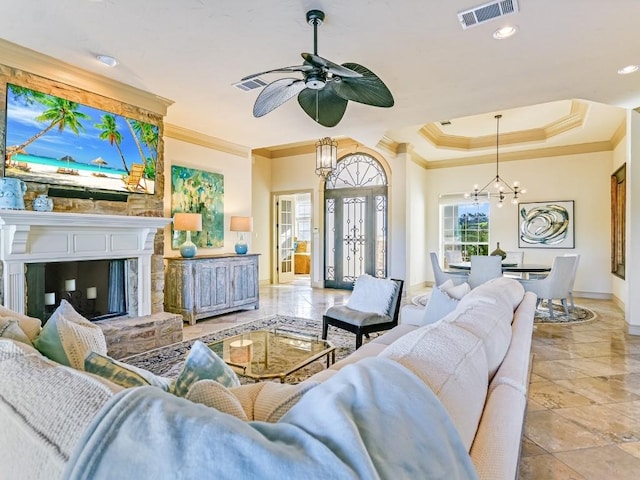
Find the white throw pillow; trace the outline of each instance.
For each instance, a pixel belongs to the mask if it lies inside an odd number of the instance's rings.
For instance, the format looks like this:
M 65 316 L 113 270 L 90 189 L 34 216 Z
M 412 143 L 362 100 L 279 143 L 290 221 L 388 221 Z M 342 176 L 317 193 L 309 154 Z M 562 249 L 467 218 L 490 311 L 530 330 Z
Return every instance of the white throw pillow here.
M 422 320 L 422 325 L 433 323 L 439 320 L 451 312 L 456 309 L 460 300 L 471 291 L 470 287 L 466 282 L 456 286 L 451 279 L 446 281 L 438 287 L 434 287 L 430 298 L 426 306 Z
M 14 311 L 0 305 L 0 317 L 18 320 L 20 327 L 31 341 L 33 341 L 41 331 L 41 320 L 36 318 L 27 316 Z
M 354 310 L 374 313 L 380 315 L 387 315 L 391 302 L 396 291 L 397 285 L 393 280 L 376 278 L 367 274 L 363 274 L 358 277 L 355 283 L 353 292 L 347 303 L 348 307 Z

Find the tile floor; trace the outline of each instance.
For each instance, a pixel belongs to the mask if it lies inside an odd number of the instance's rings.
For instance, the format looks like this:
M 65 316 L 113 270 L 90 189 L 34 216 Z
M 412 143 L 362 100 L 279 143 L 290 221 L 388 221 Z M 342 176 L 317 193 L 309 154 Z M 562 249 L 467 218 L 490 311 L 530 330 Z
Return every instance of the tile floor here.
M 598 312 L 597 321 L 569 326 L 535 325 L 532 348 L 534 356 L 520 466 L 520 480 L 597 479 L 640 479 L 640 337 L 626 335 L 623 313 L 613 302 L 579 298 L 578 303 Z M 184 337 L 190 339 L 216 330 L 277 313 L 321 320 L 322 315 L 330 305 L 344 302 L 351 292 L 328 289 L 311 289 L 308 277 L 298 277 L 293 284 L 264 286 L 260 288 L 260 306 L 258 310 L 234 313 L 199 322 L 193 326 L 185 326 Z M 407 303 L 413 296 L 429 290 L 421 289 L 409 292 L 402 302 Z

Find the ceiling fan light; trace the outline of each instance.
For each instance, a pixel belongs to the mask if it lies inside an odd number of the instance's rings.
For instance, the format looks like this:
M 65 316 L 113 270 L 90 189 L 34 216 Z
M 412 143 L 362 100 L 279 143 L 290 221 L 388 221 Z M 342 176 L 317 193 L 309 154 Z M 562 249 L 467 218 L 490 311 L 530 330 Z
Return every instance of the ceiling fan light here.
M 617 73 L 621 75 L 625 75 L 637 72 L 640 68 L 640 66 L 638 65 L 628 65 L 619 69 L 618 69 Z

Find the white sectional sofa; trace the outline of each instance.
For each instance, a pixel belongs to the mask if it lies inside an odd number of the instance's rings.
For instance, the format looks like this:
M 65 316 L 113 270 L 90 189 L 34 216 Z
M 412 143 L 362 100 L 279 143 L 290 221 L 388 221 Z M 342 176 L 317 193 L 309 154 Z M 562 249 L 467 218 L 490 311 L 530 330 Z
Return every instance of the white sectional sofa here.
M 536 298 L 512 279 L 500 278 L 484 284 L 462 298 L 455 309 L 439 321 L 423 326 L 402 324 L 361 347 L 351 355 L 301 384 L 305 392 L 277 422 L 242 421 L 230 414 L 174 396 L 155 387 L 122 388 L 96 376 L 54 363 L 33 349 L 13 341 L 0 339 L 0 479 L 79 478 L 430 478 L 512 479 L 516 477 L 528 386 L 531 339 Z

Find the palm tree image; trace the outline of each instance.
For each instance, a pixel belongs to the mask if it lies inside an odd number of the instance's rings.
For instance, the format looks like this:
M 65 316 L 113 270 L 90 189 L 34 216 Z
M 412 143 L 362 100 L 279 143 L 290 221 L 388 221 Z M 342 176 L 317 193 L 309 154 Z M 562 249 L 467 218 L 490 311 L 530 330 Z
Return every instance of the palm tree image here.
M 91 119 L 88 115 L 82 112 L 78 111 L 79 105 L 78 103 L 57 97 L 44 95 L 38 96 L 32 96 L 26 92 L 22 92 L 18 95 L 23 95 L 27 103 L 34 100 L 49 108 L 34 119 L 39 122 L 50 122 L 48 126 L 28 139 L 20 145 L 7 148 L 7 158 L 10 158 L 11 154 L 22 151 L 29 145 L 56 127 L 61 132 L 68 128 L 77 135 L 81 132 L 85 130 L 80 120 Z
M 124 156 L 120 147 L 120 143 L 122 142 L 122 134 L 118 131 L 116 119 L 113 115 L 109 114 L 102 115 L 102 123 L 93 125 L 102 131 L 99 136 L 100 139 L 108 141 L 111 145 L 116 147 L 121 158 L 125 170 L 128 175 L 129 171 Z
M 129 119 L 125 119 L 130 129 L 142 160 L 145 166 L 145 170 L 144 177 L 151 179 L 155 179 L 157 163 L 158 127 L 140 121 Z M 145 155 L 142 147 L 141 140 L 149 151 L 149 156 Z

